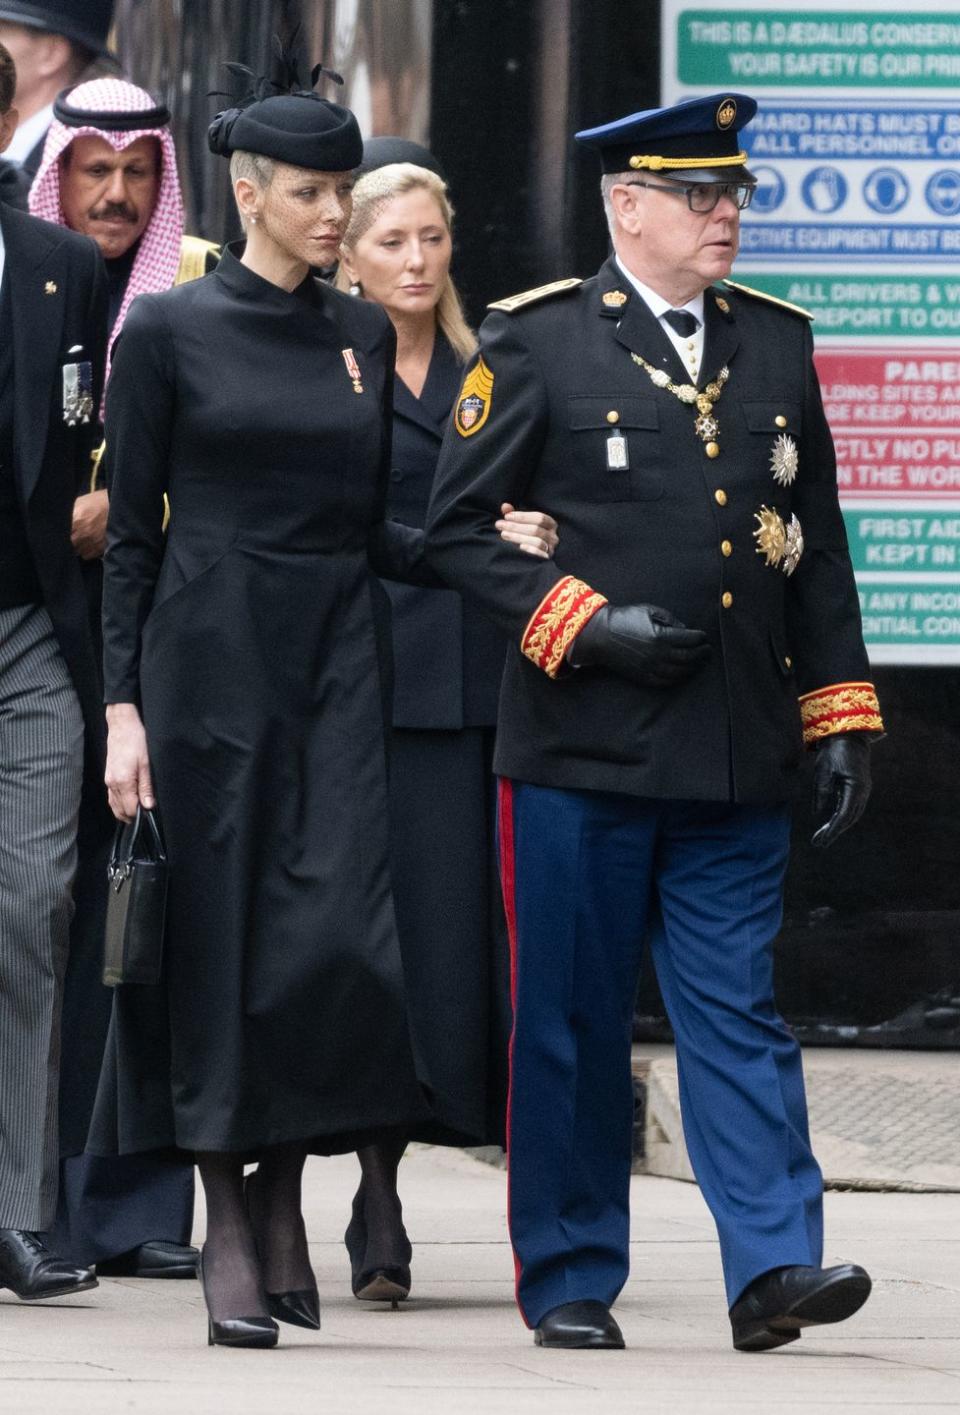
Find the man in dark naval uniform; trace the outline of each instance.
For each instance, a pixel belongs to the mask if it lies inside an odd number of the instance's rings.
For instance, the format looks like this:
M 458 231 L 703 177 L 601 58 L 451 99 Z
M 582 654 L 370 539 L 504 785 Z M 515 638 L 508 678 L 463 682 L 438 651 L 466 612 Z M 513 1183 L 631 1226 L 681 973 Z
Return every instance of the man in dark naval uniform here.
M 593 280 L 565 280 L 493 305 L 446 436 L 428 526 L 428 553 L 443 578 L 484 605 L 512 636 L 499 717 L 501 867 L 511 935 L 515 1007 L 509 1128 L 511 1231 L 521 1312 L 543 1346 L 620 1347 L 624 1340 L 609 1309 L 627 1279 L 632 1101 L 630 1070 L 631 1016 L 642 946 L 647 937 L 676 1036 L 685 1136 L 695 1173 L 717 1223 L 735 1348 L 761 1351 L 795 1339 L 803 1325 L 847 1318 L 869 1295 L 870 1277 L 854 1264 L 822 1269 L 822 1176 L 810 1149 L 800 1052 L 773 1004 L 772 942 L 780 924 L 790 825 L 789 801 L 806 745 L 815 752 L 816 843 L 826 844 L 860 816 L 869 792 L 869 740 L 883 729 L 863 647 L 858 602 L 837 495 L 834 453 L 814 369 L 806 313 L 727 282 L 754 182 L 736 136 L 757 109 L 748 96 L 721 94 L 635 115 L 577 136 L 600 153 L 613 253 Z M 558 518 L 562 540 L 554 563 L 511 556 L 490 527 L 503 501 L 538 505 Z

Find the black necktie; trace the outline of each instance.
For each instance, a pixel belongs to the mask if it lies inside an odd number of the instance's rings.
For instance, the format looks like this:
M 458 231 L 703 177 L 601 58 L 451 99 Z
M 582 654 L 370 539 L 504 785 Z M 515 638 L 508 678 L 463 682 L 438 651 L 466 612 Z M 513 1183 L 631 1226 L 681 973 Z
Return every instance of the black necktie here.
M 695 315 L 685 310 L 669 309 L 664 312 L 662 316 L 680 337 L 687 338 L 693 336 L 699 327 L 700 321 Z

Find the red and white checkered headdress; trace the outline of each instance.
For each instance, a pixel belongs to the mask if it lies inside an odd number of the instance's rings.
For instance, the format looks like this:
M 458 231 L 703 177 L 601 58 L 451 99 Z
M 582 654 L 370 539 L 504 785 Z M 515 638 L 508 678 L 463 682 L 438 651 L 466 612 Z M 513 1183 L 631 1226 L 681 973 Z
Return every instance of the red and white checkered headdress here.
M 47 133 L 42 160 L 28 198 L 32 214 L 60 225 L 66 225 L 61 203 L 59 158 L 75 137 L 92 136 L 104 139 L 119 153 L 137 139 L 148 136 L 159 140 L 162 152 L 161 180 L 153 214 L 144 231 L 118 315 L 110 335 L 110 347 L 121 330 L 132 301 L 140 294 L 158 292 L 172 287 L 179 265 L 184 225 L 184 212 L 172 135 L 167 122 L 155 126 L 129 127 L 130 118 L 123 116 L 144 112 L 146 122 L 157 122 L 158 110 L 154 99 L 144 90 L 119 78 L 98 78 L 77 86 L 57 100 L 68 102 L 71 116 L 69 125 L 55 116 Z M 110 355 L 108 350 L 106 379 L 110 371 Z M 89 113 L 89 125 L 82 120 Z

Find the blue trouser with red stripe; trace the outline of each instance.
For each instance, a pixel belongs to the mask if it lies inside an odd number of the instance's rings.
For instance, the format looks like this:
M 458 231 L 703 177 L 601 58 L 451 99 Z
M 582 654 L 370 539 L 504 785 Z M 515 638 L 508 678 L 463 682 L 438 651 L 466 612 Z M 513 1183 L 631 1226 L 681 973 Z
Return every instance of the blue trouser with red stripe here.
M 521 1313 L 531 1327 L 559 1304 L 590 1298 L 613 1303 L 629 1270 L 629 1186 L 633 1100 L 630 1066 L 631 1024 L 642 950 L 647 939 L 676 1040 L 684 1131 L 692 1165 L 718 1230 L 729 1305 L 757 1275 L 777 1266 L 821 1263 L 823 1180 L 810 1148 L 799 1047 L 774 1008 L 771 947 L 782 917 L 782 888 L 789 847 L 789 808 L 653 800 L 500 781 L 500 844 L 504 891 L 511 939 L 515 1013 L 508 1122 L 510 1228 Z

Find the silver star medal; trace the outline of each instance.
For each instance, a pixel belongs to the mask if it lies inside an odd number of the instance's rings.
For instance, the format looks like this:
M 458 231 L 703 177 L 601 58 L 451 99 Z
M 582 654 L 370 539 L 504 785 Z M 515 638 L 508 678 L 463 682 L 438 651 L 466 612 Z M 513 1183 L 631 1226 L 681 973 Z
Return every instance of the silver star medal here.
M 784 554 L 781 568 L 786 576 L 791 576 L 797 568 L 804 550 L 804 542 L 801 524 L 794 513 L 786 530 Z
M 798 468 L 798 450 L 796 444 L 789 435 L 781 434 L 776 440 L 771 452 L 771 463 L 774 479 L 780 486 L 787 486 L 793 483 L 796 477 Z

